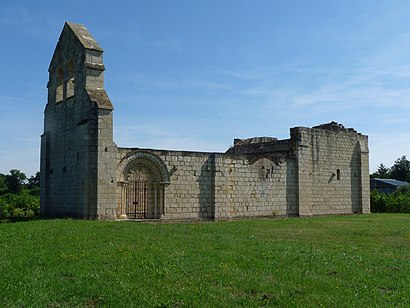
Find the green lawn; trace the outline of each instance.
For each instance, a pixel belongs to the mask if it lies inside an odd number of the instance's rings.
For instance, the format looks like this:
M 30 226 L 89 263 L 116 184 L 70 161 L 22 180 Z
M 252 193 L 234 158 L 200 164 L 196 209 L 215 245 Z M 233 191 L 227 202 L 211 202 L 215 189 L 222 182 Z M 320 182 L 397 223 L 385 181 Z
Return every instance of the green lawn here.
M 43 307 L 91 307 L 95 306 L 122 307 L 140 306 L 149 307 L 194 307 L 325 306 L 357 307 L 370 306 L 410 306 L 410 214 L 371 214 L 367 215 L 220 222 L 173 224 L 158 223 L 114 222 L 67 220 L 55 220 L 0 224 L 0 306 Z

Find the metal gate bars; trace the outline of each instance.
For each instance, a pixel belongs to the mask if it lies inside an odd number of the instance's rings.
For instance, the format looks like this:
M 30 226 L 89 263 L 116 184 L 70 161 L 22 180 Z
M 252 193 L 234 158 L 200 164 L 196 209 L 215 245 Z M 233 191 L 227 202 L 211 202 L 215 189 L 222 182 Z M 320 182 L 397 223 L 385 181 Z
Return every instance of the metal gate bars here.
M 128 188 L 128 193 L 127 191 L 128 198 L 126 208 L 126 214 L 128 218 L 137 219 L 145 219 L 147 216 L 148 199 L 147 196 L 147 181 L 136 180 L 129 183 Z
M 127 219 L 159 219 L 164 212 L 164 186 L 162 183 L 158 183 L 143 179 L 133 179 L 128 182 L 122 182 L 121 185 L 120 206 L 118 214 L 119 217 Z

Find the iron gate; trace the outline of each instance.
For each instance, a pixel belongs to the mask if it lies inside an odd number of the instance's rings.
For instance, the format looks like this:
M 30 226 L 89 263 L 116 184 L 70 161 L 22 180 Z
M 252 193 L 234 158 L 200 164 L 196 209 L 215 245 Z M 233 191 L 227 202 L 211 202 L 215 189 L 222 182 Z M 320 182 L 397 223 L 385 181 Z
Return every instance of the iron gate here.
M 128 182 L 122 182 L 120 199 L 121 207 L 119 215 L 123 218 L 134 219 L 159 219 L 164 212 L 164 186 L 159 183 L 153 182 L 149 180 L 139 178 L 134 178 Z
M 129 183 L 127 195 L 128 195 L 128 201 L 126 207 L 126 214 L 128 218 L 139 219 L 145 219 L 147 215 L 148 199 L 147 192 L 147 188 L 148 184 L 147 181 L 141 180 L 137 180 Z

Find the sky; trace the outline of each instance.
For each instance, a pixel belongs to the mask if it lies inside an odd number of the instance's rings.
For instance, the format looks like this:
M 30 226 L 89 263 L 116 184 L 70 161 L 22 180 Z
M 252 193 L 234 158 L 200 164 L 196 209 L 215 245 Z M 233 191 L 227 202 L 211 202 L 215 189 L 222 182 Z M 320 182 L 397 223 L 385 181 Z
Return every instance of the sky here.
M 256 136 L 270 136 L 282 139 L 289 138 L 289 128 L 297 126 L 309 127 L 335 121 L 369 136 L 370 154 L 370 172 L 375 171 L 380 163 L 390 167 L 401 155 L 410 155 L 410 29 L 409 24 L 410 4 L 408 0 L 383 1 L 273 0 L 200 0 L 68 1 L 26 1 L 2 0 L 0 4 L 0 139 L 0 173 L 6 174 L 12 169 L 18 169 L 31 176 L 39 170 L 40 135 L 43 131 L 43 113 L 47 100 L 48 67 L 64 23 L 68 21 L 85 25 L 104 50 L 105 88 L 114 106 L 114 140 L 118 146 L 131 147 L 225 152 L 235 139 Z

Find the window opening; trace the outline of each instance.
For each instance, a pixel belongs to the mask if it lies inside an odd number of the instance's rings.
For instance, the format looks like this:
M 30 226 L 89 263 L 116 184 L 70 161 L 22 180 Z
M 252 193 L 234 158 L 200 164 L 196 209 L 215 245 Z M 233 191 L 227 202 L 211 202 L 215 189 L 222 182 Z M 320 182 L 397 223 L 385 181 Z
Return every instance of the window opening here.
M 63 100 L 64 86 L 64 76 L 63 71 L 60 67 L 57 72 L 56 85 L 56 102 L 59 102 Z
M 75 77 L 75 67 L 73 61 L 70 61 L 67 67 L 67 72 L 66 91 L 66 98 L 68 98 L 74 96 L 75 92 L 75 85 L 74 81 Z

